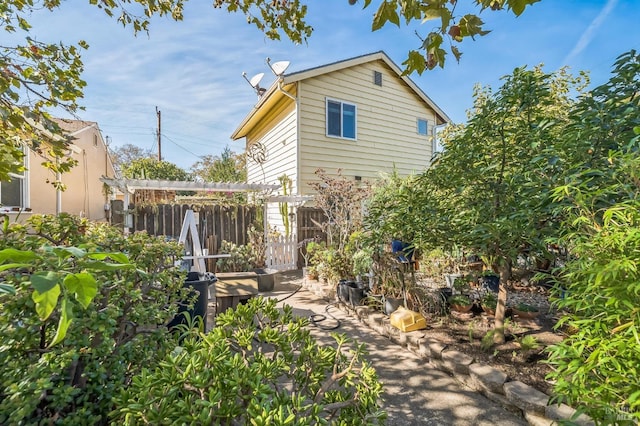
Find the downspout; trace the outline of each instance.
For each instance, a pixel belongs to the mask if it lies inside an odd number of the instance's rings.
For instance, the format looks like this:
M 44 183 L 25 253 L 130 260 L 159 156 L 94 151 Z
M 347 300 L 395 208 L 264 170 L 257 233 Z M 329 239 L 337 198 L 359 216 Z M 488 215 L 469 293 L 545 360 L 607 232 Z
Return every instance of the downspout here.
M 62 192 L 59 185 L 61 184 L 62 176 L 62 175 L 58 170 L 56 173 L 56 179 L 58 183 L 58 185 L 56 188 L 56 215 L 60 214 L 62 210 Z M 59 164 L 59 161 L 57 157 L 56 158 L 56 165 L 58 168 Z

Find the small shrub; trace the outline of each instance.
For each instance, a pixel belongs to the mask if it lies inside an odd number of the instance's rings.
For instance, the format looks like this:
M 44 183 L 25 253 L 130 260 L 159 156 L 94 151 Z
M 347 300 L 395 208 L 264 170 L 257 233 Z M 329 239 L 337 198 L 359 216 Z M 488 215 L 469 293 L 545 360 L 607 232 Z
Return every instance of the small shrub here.
M 517 343 L 522 351 L 529 351 L 537 349 L 541 346 L 535 336 L 531 335 L 525 335 L 517 340 Z
M 461 295 L 455 295 L 449 298 L 448 301 L 450 305 L 468 306 L 472 303 L 470 298 L 468 296 L 460 294 Z
M 256 267 L 257 260 L 253 251 L 250 245 L 237 245 L 229 241 L 223 240 L 219 251 L 226 254 L 230 254 L 232 257 L 218 259 L 216 265 L 218 272 L 241 272 L 250 271 Z
M 495 310 L 497 306 L 497 298 L 496 294 L 490 291 L 489 291 L 482 297 L 481 301 L 481 305 L 486 308 L 489 309 Z
M 107 414 L 114 408 L 112 398 L 142 366 L 152 364 L 175 344 L 167 334 L 165 325 L 177 311 L 177 302 L 183 298 L 183 278 L 173 265 L 182 252 L 183 246 L 140 233 L 126 237 L 118 230 L 105 225 L 91 224 L 81 219 L 64 214 L 57 216 L 33 216 L 26 225 L 7 225 L 0 236 L 0 249 L 3 266 L 2 280 L 15 289 L 15 294 L 0 294 L 0 424 L 107 424 Z M 9 267 L 14 256 L 29 256 L 30 262 L 16 267 Z M 67 331 L 63 340 L 59 341 L 61 326 Z M 113 260 L 106 262 L 99 260 L 105 255 Z
M 361 344 L 350 349 L 347 338 L 334 334 L 337 347 L 316 344 L 306 326 L 307 320 L 293 318 L 291 307 L 287 306 L 281 311 L 276 307 L 276 301 L 258 297 L 218 316 L 216 328 L 210 333 L 185 339 L 183 345 L 166 356 L 157 366 L 143 369 L 117 398 L 118 409 L 114 413 L 113 420 L 119 424 L 151 423 L 220 424 L 321 424 L 328 422 L 347 425 L 382 424 L 385 416 L 379 407 L 379 398 L 382 388 L 372 367 L 362 358 L 365 349 Z

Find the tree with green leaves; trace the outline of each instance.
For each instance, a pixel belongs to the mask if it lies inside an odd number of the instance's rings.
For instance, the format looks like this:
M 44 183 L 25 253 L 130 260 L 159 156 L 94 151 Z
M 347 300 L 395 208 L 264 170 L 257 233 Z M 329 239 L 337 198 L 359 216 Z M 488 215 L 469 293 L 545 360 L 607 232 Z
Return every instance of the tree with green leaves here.
M 82 80 L 83 64 L 81 58 L 82 51 L 89 48 L 86 42 L 80 41 L 74 45 L 39 41 L 32 33 L 29 17 L 32 11 L 43 8 L 52 11 L 60 7 L 62 0 L 10 0 L 0 4 L 0 24 L 4 31 L 24 41 L 15 45 L 0 45 L 0 52 L 0 139 L 0 181 L 9 181 L 12 173 L 21 173 L 24 169 L 24 148 L 31 149 L 41 154 L 45 159 L 42 164 L 55 172 L 66 172 L 76 163 L 65 155 L 71 141 L 52 119 L 51 110 L 59 109 L 76 116 L 82 109 L 79 103 L 86 83 Z M 239 3 L 232 0 L 214 0 L 214 7 L 245 14 L 249 22 L 256 26 L 272 39 L 279 39 L 282 33 L 295 42 L 301 42 L 311 34 L 311 27 L 304 22 L 307 7 L 298 0 L 279 2 L 256 0 Z M 156 16 L 167 16 L 179 21 L 183 16 L 184 0 L 157 1 L 153 0 L 95 1 L 89 1 L 126 26 L 132 27 L 136 33 L 148 31 L 151 17 Z
M 556 271 L 558 278 L 555 306 L 565 314 L 557 326 L 575 331 L 559 344 L 551 347 L 549 361 L 553 368 L 550 379 L 554 380 L 558 400 L 578 407 L 603 424 L 633 424 L 640 420 L 640 269 L 640 113 L 640 55 L 634 50 L 620 56 L 616 62 L 613 75 L 609 81 L 582 98 L 570 114 L 571 123 L 555 145 L 553 161 L 562 165 L 562 184 L 554 190 L 555 201 L 565 217 L 561 239 L 554 241 L 568 248 L 571 257 L 565 266 Z
M 458 46 L 466 39 L 487 35 L 490 31 L 486 29 L 480 15 L 485 10 L 495 11 L 508 10 L 516 16 L 520 16 L 528 6 L 541 0 L 475 0 L 471 10 L 476 13 L 458 13 L 459 8 L 469 12 L 467 1 L 453 0 L 443 0 L 424 2 L 416 1 L 382 0 L 374 16 L 372 27 L 373 31 L 380 29 L 388 23 L 392 23 L 400 27 L 401 19 L 407 25 L 413 22 L 436 22 L 426 36 L 416 35 L 420 38 L 421 44 L 419 50 L 410 50 L 407 58 L 403 63 L 406 73 L 418 72 L 420 74 L 427 69 L 432 69 L 437 66 L 444 67 L 447 53 L 444 48 L 447 41 L 449 45 L 449 50 L 456 60 L 460 60 L 462 53 Z M 371 4 L 373 0 L 364 0 L 365 9 Z M 354 0 L 350 0 L 350 4 L 355 4 Z
M 551 177 L 530 166 L 538 161 L 540 155 L 559 138 L 568 122 L 568 112 L 573 102 L 572 93 L 584 88 L 584 78 L 570 76 L 564 69 L 548 75 L 539 67 L 529 69 L 522 67 L 503 78 L 505 84 L 495 93 L 489 88 L 477 88 L 468 124 L 449 127 L 441 137 L 446 150 L 436 158 L 432 167 L 417 177 L 391 181 L 392 187 L 378 194 L 368 211 L 378 216 L 371 225 L 379 231 L 391 232 L 410 238 L 417 247 L 425 250 L 438 248 L 448 250 L 458 247 L 464 248 L 467 252 L 481 256 L 489 268 L 502 275 L 494 335 L 497 342 L 504 340 L 503 325 L 507 297 L 505 283 L 510 278 L 511 266 L 522 253 L 542 255 L 546 253 L 547 238 L 555 233 L 558 222 L 550 205 Z
M 145 149 L 132 144 L 125 144 L 110 150 L 110 153 L 113 164 L 118 173 L 121 174 L 123 169 L 135 160 L 139 160 L 145 158 L 153 158 L 153 152 L 149 149 Z
M 173 163 L 166 161 L 161 161 L 151 158 L 142 158 L 133 161 L 124 167 L 122 171 L 123 177 L 127 178 L 138 179 L 168 180 L 173 181 L 187 181 L 192 179 L 188 173 Z
M 247 178 L 246 168 L 245 167 L 246 161 L 244 155 L 234 153 L 227 145 L 219 156 L 206 155 L 199 161 L 194 164 L 191 169 L 194 176 L 201 179 L 206 182 L 245 182 Z

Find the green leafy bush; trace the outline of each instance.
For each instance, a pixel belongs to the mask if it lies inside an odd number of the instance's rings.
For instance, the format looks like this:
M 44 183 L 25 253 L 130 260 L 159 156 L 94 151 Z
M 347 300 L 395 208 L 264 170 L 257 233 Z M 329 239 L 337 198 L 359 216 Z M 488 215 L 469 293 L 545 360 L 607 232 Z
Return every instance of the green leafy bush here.
M 62 422 L 66 424 L 106 424 L 108 413 L 114 408 L 112 398 L 142 366 L 153 363 L 175 345 L 167 334 L 165 325 L 177 312 L 177 301 L 183 298 L 183 278 L 173 265 L 183 249 L 180 245 L 139 233 L 126 237 L 118 230 L 105 225 L 92 224 L 71 215 L 52 216 L 33 216 L 25 226 L 5 223 L 0 239 L 0 279 L 15 289 L 15 294 L 0 294 L 0 424 L 38 424 Z
M 463 306 L 467 306 L 471 304 L 472 303 L 470 298 L 466 295 L 459 294 L 453 296 L 448 299 L 449 304 L 452 305 Z
M 250 244 L 244 245 L 236 245 L 235 243 L 223 240 L 220 249 L 220 253 L 230 254 L 230 258 L 222 258 L 217 260 L 216 265 L 218 272 L 243 272 L 250 271 L 256 267 L 258 261 Z
M 114 421 L 120 424 L 164 424 L 169 419 L 176 424 L 252 424 L 256 425 L 287 424 L 298 425 L 331 423 L 347 425 L 382 424 L 384 413 L 379 410 L 379 397 L 382 389 L 374 369 L 363 359 L 364 349 L 362 344 L 350 349 L 348 339 L 339 335 L 334 335 L 338 347 L 317 344 L 311 336 L 304 319 L 294 319 L 291 307 L 287 306 L 281 311 L 276 306 L 276 301 L 258 297 L 237 308 L 235 312 L 230 310 L 217 317 L 216 328 L 208 335 L 193 334 L 185 339 L 182 346 L 167 354 L 157 366 L 143 369 L 117 398 L 118 409 L 114 413 Z
M 585 97 L 572 113 L 573 123 L 565 135 L 566 168 L 570 171 L 564 179 L 565 184 L 555 190 L 556 201 L 562 205 L 568 216 L 563 228 L 566 232 L 561 243 L 570 249 L 571 260 L 559 272 L 559 282 L 556 288 L 556 307 L 565 314 L 558 325 L 575 331 L 561 343 L 551 347 L 549 361 L 554 369 L 550 377 L 554 380 L 558 400 L 580 408 L 601 424 L 632 424 L 640 421 L 640 272 L 640 160 L 638 154 L 640 150 L 640 54 L 631 50 L 616 61 L 614 74 L 609 82 L 595 89 L 590 97 Z

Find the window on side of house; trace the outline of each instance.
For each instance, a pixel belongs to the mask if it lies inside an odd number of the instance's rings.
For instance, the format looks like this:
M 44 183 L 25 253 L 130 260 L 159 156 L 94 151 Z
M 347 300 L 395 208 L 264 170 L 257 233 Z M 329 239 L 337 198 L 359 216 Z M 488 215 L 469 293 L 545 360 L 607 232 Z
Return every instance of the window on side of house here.
M 428 134 L 428 123 L 426 119 L 417 118 L 417 134 L 427 136 Z
M 24 207 L 24 186 L 23 177 L 12 176 L 12 180 L 8 182 L 4 181 L 0 183 L 0 202 L 3 207 Z
M 356 139 L 356 118 L 357 112 L 356 105 L 336 100 L 326 99 L 326 130 L 327 136 L 337 137 L 349 139 Z
M 17 207 L 23 208 L 25 207 L 29 207 L 26 198 L 26 172 L 20 173 L 10 173 L 11 181 L 4 181 L 0 182 L 0 208 Z M 26 154 L 24 158 L 25 164 L 25 170 L 27 167 L 27 158 Z

